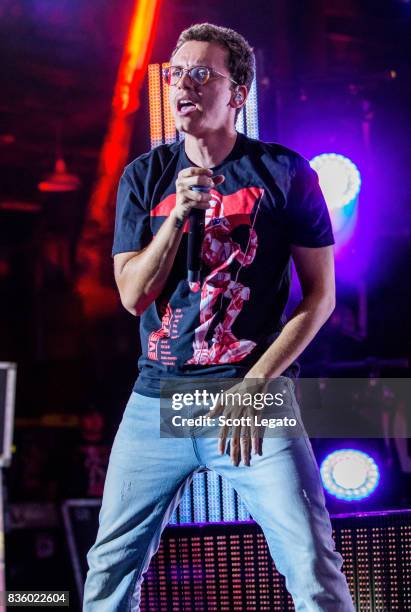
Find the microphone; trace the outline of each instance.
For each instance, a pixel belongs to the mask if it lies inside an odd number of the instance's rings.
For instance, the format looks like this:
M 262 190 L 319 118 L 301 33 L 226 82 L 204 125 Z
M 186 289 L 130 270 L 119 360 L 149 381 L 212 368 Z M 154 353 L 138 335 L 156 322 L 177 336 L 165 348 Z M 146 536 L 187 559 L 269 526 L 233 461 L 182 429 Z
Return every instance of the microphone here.
M 188 239 L 187 262 L 188 275 L 187 278 L 189 283 L 200 283 L 201 259 L 201 249 L 204 236 L 205 218 L 205 209 L 192 208 L 189 215 L 189 230 Z M 208 192 L 209 188 L 205 186 L 192 186 L 190 189 L 197 192 Z

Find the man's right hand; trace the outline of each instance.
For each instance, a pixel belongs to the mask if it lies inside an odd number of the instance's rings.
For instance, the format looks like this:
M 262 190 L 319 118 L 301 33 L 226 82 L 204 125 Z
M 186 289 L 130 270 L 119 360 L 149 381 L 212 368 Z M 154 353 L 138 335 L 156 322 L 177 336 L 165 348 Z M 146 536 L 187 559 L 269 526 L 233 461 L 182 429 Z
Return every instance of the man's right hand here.
M 174 209 L 174 213 L 177 218 L 184 220 L 189 214 L 192 208 L 208 209 L 210 206 L 209 202 L 212 196 L 211 192 L 196 192 L 191 189 L 192 186 L 202 186 L 211 189 L 224 182 L 225 178 L 223 175 L 217 175 L 213 177 L 213 173 L 212 169 L 196 167 L 191 167 L 181 170 L 178 174 L 176 184 L 176 204 Z
M 197 185 L 206 186 L 212 188 L 224 182 L 224 176 L 220 175 L 213 177 L 212 171 L 205 168 L 191 167 L 183 170 L 179 173 L 176 183 L 176 204 L 169 218 L 162 224 L 157 233 L 148 245 L 140 251 L 134 251 L 118 254 L 114 256 L 115 277 L 123 306 L 133 315 L 141 315 L 145 310 L 157 297 L 161 292 L 169 275 L 174 262 L 177 250 L 183 234 L 182 230 L 177 231 L 175 221 L 177 217 L 183 222 L 192 208 L 208 209 L 212 194 L 192 191 L 189 187 Z

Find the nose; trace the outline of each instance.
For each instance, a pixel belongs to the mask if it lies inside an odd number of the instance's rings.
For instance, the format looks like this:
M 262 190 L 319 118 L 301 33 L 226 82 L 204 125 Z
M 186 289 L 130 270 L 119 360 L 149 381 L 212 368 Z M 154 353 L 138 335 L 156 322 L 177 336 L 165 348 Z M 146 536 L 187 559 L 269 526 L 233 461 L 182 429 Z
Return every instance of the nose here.
M 184 70 L 183 73 L 180 78 L 176 85 L 180 89 L 186 89 L 188 84 L 190 89 L 191 88 L 193 87 L 193 82 L 188 73 L 188 71 Z

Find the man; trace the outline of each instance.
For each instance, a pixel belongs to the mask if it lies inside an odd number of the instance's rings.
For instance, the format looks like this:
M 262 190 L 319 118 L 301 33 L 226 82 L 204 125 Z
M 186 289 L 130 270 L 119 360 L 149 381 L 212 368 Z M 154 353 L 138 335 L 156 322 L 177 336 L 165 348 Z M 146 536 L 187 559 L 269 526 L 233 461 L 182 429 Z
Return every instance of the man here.
M 116 280 L 123 306 L 134 315 L 139 315 L 142 349 L 138 377 L 113 445 L 105 486 L 97 540 L 88 555 L 89 569 L 85 587 L 84 611 L 138 610 L 142 577 L 160 543 L 161 534 L 195 471 L 212 469 L 231 482 L 262 529 L 278 569 L 284 576 L 297 610 L 350 612 L 354 609 L 334 544 L 317 465 L 307 435 L 260 438 L 242 425 L 233 428 L 231 439 L 227 444 L 227 427 L 222 428 L 220 438 L 189 435 L 179 439 L 159 436 L 160 384 L 170 378 L 183 381 L 188 377 L 240 379 L 239 387 L 247 388 L 247 382 L 277 379 L 291 396 L 295 360 L 314 337 L 334 308 L 333 238 L 328 212 L 315 174 L 302 156 L 281 146 L 250 139 L 235 131 L 235 118 L 245 102 L 253 78 L 254 54 L 245 39 L 233 30 L 202 23 L 182 32 L 165 76 L 170 87 L 170 102 L 177 129 L 185 135 L 184 142 L 160 146 L 127 165 L 119 185 L 113 253 Z M 201 284 L 187 283 L 187 217 L 193 207 L 206 210 Z M 294 261 L 303 291 L 303 300 L 284 326 L 282 316 L 288 296 L 290 255 Z M 233 409 L 224 413 L 245 415 L 248 409 Z M 294 397 L 291 405 L 299 413 Z M 209 189 L 200 193 L 192 187 Z

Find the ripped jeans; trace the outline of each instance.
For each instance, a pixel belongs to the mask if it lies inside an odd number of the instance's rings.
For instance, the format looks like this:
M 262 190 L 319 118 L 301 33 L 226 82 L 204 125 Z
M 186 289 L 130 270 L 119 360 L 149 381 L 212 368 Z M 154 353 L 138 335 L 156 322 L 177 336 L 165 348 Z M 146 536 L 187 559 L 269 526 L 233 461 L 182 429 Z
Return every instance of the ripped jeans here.
M 164 438 L 159 435 L 160 400 L 133 392 L 128 402 L 112 448 L 105 484 L 97 537 L 87 556 L 89 567 L 84 589 L 83 612 L 139 612 L 141 582 L 152 558 L 159 548 L 161 535 L 196 471 L 206 468 L 213 470 L 230 482 L 263 532 L 278 571 L 284 575 L 297 612 L 353 612 L 354 608 L 346 580 L 341 570 L 343 560 L 335 548 L 318 467 L 307 435 L 296 437 L 263 437 L 262 455 L 251 455 L 251 466 L 232 466 L 228 448 L 225 454 L 219 454 L 216 437 L 199 437 L 193 434 L 180 438 Z M 293 398 L 294 409 L 301 419 L 292 381 L 281 376 Z

